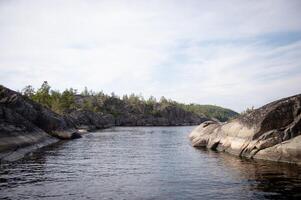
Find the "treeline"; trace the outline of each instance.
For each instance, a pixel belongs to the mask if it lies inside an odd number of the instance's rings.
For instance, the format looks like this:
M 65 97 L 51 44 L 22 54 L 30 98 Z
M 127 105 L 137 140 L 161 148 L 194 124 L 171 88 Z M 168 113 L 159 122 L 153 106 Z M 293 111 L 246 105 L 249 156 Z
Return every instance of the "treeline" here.
M 224 122 L 228 120 L 237 116 L 239 114 L 232 110 L 218 106 L 212 105 L 207 105 L 191 104 L 185 105 L 187 104 L 180 104 L 182 108 L 186 110 L 194 113 L 198 115 L 204 115 L 210 118 L 214 118 L 219 120 L 220 121 Z
M 44 81 L 44 82 L 39 89 L 35 90 L 31 85 L 29 85 L 22 89 L 21 93 L 31 99 L 51 109 L 56 112 L 61 114 L 65 112 L 66 111 L 73 109 L 77 109 L 75 102 L 75 95 L 77 94 L 77 90 L 73 89 L 74 88 L 67 89 L 62 92 L 58 90 L 52 90 L 50 85 L 49 85 L 47 81 Z
M 159 111 L 168 106 L 174 106 L 196 114 L 199 116 L 217 119 L 221 121 L 225 121 L 239 114 L 231 110 L 216 106 L 210 105 L 186 104 L 179 103 L 170 99 L 166 99 L 163 95 L 159 100 L 152 96 L 146 99 L 141 95 L 131 94 L 120 97 L 112 93 L 109 95 L 105 94 L 101 91 L 99 92 L 95 92 L 86 88 L 80 93 L 75 89 L 72 88 L 66 89 L 62 92 L 58 90 L 53 90 L 46 80 L 41 86 L 41 87 L 36 90 L 31 86 L 29 85 L 22 89 L 22 94 L 35 101 L 47 107 L 60 114 L 64 114 L 79 109 L 83 109 L 90 110 L 94 112 L 98 112 L 110 114 L 117 116 L 121 114 L 127 110 L 127 112 L 131 112 L 151 114 L 158 117 L 161 113 Z

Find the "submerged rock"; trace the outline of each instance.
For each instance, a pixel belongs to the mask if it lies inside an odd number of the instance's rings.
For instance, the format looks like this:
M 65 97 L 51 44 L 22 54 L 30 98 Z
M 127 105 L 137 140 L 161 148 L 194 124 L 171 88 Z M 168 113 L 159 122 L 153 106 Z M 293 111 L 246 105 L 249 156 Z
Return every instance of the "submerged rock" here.
M 193 130 L 189 137 L 194 147 L 206 147 L 213 150 L 222 151 L 243 157 L 261 159 L 275 161 L 301 164 L 301 94 L 290 97 L 273 102 L 246 114 L 242 115 L 237 118 L 225 123 L 210 121 L 206 121 Z
M 82 135 L 78 132 L 74 132 L 73 134 L 72 132 L 71 139 L 77 139 L 82 138 Z

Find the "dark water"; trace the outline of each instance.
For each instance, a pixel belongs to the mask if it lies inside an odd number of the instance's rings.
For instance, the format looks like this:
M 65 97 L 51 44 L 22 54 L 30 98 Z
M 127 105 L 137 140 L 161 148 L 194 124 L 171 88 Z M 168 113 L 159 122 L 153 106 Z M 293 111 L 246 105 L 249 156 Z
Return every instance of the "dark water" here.
M 0 169 L 0 198 L 9 199 L 115 199 L 274 199 L 301 198 L 301 169 L 293 165 L 249 161 L 240 159 L 226 154 L 196 149 L 190 146 L 187 136 L 193 127 L 151 127 L 147 128 L 137 127 L 131 128 L 126 127 L 122 128 L 114 128 L 87 134 L 81 139 L 59 143 L 43 149 L 29 157 L 13 164 L 1 164 Z

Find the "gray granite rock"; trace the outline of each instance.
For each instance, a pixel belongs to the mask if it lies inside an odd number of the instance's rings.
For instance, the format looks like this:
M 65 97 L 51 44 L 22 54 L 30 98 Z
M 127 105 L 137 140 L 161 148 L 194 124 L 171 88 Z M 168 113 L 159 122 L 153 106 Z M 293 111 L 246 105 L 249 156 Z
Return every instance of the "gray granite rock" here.
M 209 121 L 203 123 L 193 130 L 189 136 L 193 146 L 198 147 L 204 147 L 219 151 L 222 151 L 243 157 L 293 163 L 301 164 L 301 95 L 297 95 L 286 98 L 273 102 L 246 114 L 242 115 L 237 118 L 224 123 Z
M 34 149 L 50 144 L 59 140 L 60 139 L 71 139 L 80 137 L 76 128 L 71 121 L 57 114 L 37 103 L 36 103 L 16 92 L 8 89 L 0 85 L 0 161 L 8 161 L 17 160 Z

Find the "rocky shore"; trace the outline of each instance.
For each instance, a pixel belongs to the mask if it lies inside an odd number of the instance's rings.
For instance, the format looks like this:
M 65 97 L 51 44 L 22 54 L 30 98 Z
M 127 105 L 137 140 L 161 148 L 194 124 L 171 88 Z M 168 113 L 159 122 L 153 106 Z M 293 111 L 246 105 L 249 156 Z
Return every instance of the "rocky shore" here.
M 55 113 L 41 105 L 29 99 L 14 91 L 8 89 L 0 85 L 0 161 L 13 161 L 22 157 L 27 153 L 33 150 L 63 139 L 69 139 L 80 138 L 81 136 L 72 122 L 68 119 Z
M 60 115 L 56 113 L 44 106 L 17 92 L 11 90 L 3 86 L 0 86 L 0 162 L 18 160 L 28 153 L 38 148 L 51 144 L 60 140 L 64 140 L 80 138 L 82 133 L 98 129 L 107 128 L 113 126 L 165 126 L 196 125 L 208 120 L 208 118 L 171 106 L 164 107 L 156 117 L 150 114 L 142 114 L 137 111 L 130 108 L 122 102 L 118 104 L 109 104 L 109 106 L 120 106 L 119 110 L 121 111 L 118 115 L 106 114 L 83 109 L 75 109 Z
M 84 128 L 92 129 L 105 128 L 111 126 L 174 126 L 197 125 L 210 119 L 204 115 L 198 115 L 192 112 L 187 111 L 174 104 L 167 103 L 163 105 L 159 103 L 147 104 L 139 100 L 132 104 L 127 101 L 114 97 L 106 97 L 102 100 L 92 95 L 85 96 L 81 95 L 75 95 L 75 105 L 78 109 L 69 110 L 65 113 L 65 117 L 69 118 L 79 129 Z M 85 104 L 91 105 L 89 107 Z M 87 107 L 90 109 L 85 109 Z
M 210 119 L 206 117 L 201 117 L 193 113 L 180 109 L 176 107 L 169 106 L 160 111 L 161 116 L 155 117 L 152 115 L 137 113 L 132 113 L 126 110 L 125 110 L 117 116 L 114 117 L 112 114 L 107 114 L 99 113 L 88 110 L 76 110 L 71 112 L 64 115 L 64 117 L 70 120 L 74 124 L 76 128 L 81 130 L 85 129 L 88 130 L 92 130 L 106 128 L 113 126 L 182 126 L 197 125 Z
M 259 159 L 282 162 L 301 164 L 301 94 L 282 99 L 268 104 L 249 113 L 247 113 L 225 123 L 210 121 L 206 121 L 193 130 L 189 137 L 194 147 L 204 147 L 221 152 L 227 152 L 231 154 L 246 158 L 255 159 Z

